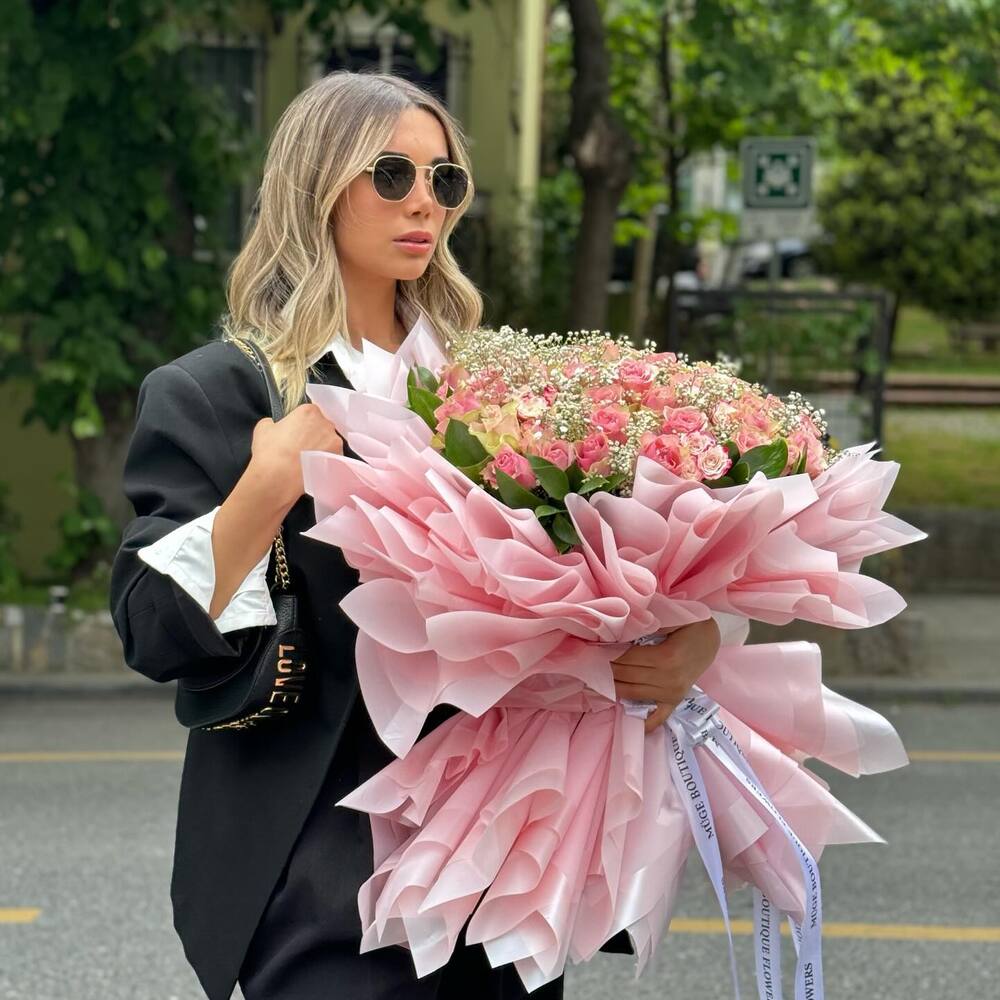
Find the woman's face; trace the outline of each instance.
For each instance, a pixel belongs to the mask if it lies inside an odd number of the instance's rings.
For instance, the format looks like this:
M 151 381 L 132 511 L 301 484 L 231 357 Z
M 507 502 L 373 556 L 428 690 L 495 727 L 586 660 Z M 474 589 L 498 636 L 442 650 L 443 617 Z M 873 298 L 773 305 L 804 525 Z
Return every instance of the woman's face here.
M 434 252 L 447 212 L 433 197 L 430 187 L 430 171 L 418 169 L 415 184 L 402 201 L 392 202 L 382 199 L 373 189 L 371 172 L 363 172 L 353 179 L 337 203 L 333 218 L 334 242 L 342 269 L 355 273 L 381 276 L 390 279 L 414 280 L 423 273 Z M 446 133 L 435 116 L 421 109 L 411 108 L 402 113 L 386 152 L 406 154 L 418 167 L 429 166 L 437 159 L 449 160 Z M 425 252 L 415 252 L 399 244 L 399 238 L 414 231 L 429 233 L 430 246 Z

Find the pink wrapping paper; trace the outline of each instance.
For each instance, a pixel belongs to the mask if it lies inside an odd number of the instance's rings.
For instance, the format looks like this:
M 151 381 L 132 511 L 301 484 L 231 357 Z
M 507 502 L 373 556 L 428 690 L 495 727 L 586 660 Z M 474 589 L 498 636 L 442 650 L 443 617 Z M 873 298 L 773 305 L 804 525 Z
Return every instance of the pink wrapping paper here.
M 884 718 L 822 685 L 819 647 L 803 642 L 744 646 L 748 617 L 781 624 L 799 618 L 844 628 L 867 627 L 890 618 L 906 605 L 894 590 L 857 572 L 863 557 L 925 536 L 881 509 L 898 466 L 872 460 L 869 448 L 855 449 L 815 480 L 799 475 L 715 491 L 676 477 L 648 458 L 639 458 L 633 496 L 567 496 L 566 507 L 582 542 L 580 550 L 559 555 L 531 510 L 511 510 L 477 487 L 429 446 L 429 427 L 397 401 L 405 390 L 405 357 L 387 355 L 365 393 L 315 384 L 307 391 L 363 461 L 318 451 L 302 453 L 305 487 L 315 500 L 317 522 L 305 535 L 341 548 L 362 582 L 340 605 L 358 626 L 356 660 L 362 694 L 378 733 L 399 758 L 340 802 L 371 816 L 376 868 L 359 893 L 363 951 L 395 943 L 410 948 L 418 976 L 446 963 L 467 921 L 466 941 L 482 943 L 492 964 L 514 963 L 529 991 L 561 975 L 567 961 L 585 961 L 617 931 L 629 932 L 640 972 L 668 927 L 692 836 L 668 771 L 663 728 L 650 734 L 615 701 L 611 664 L 633 641 L 660 628 L 715 617 L 723 630 L 723 647 L 698 684 L 722 706 L 721 714 L 778 809 L 816 858 L 829 843 L 885 842 L 802 764 L 811 756 L 852 775 L 886 771 L 908 762 L 896 732 Z M 801 919 L 805 899 L 800 868 L 772 818 L 700 747 L 728 885 L 756 884 L 775 905 Z M 443 702 L 463 710 L 416 743 L 429 711 Z M 424 363 L 434 363 L 433 351 L 423 343 Z

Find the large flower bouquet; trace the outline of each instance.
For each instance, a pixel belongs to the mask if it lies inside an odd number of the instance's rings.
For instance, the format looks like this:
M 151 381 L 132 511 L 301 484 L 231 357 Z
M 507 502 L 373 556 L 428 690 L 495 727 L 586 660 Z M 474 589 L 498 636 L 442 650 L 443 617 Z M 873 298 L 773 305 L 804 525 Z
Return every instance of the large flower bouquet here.
M 820 887 L 816 862 L 826 844 L 883 840 L 841 804 L 803 763 L 812 756 L 855 776 L 900 767 L 908 758 L 888 721 L 822 685 L 818 646 L 803 642 L 745 646 L 750 618 L 782 625 L 796 618 L 851 629 L 881 623 L 906 606 L 895 590 L 858 572 L 863 557 L 925 536 L 881 509 L 899 466 L 874 459 L 871 445 L 837 452 L 826 446 L 822 414 L 796 395 L 783 400 L 737 378 L 728 367 L 642 350 L 595 333 L 541 338 L 505 327 L 452 337 L 447 355 L 422 330 L 393 355 L 365 343 L 367 391 L 312 384 L 307 390 L 359 457 L 307 451 L 302 456 L 305 488 L 314 497 L 317 522 L 306 535 L 341 548 L 361 580 L 340 606 L 358 626 L 356 661 L 363 699 L 380 736 L 399 758 L 341 801 L 371 816 L 375 870 L 359 891 L 363 951 L 395 943 L 410 948 L 418 976 L 446 963 L 464 927 L 467 943 L 481 942 L 493 966 L 513 962 L 529 991 L 561 974 L 567 961 L 585 961 L 621 929 L 630 935 L 639 973 L 668 927 L 689 848 L 697 846 L 727 919 L 726 890 L 753 885 L 758 982 L 772 990 L 781 973 L 776 910 L 787 915 L 797 951 L 796 996 L 822 996 Z M 724 638 L 718 657 L 663 726 L 644 734 L 645 706 L 616 702 L 611 661 L 660 630 L 715 616 Z M 443 702 L 461 710 L 417 742 L 430 710 Z

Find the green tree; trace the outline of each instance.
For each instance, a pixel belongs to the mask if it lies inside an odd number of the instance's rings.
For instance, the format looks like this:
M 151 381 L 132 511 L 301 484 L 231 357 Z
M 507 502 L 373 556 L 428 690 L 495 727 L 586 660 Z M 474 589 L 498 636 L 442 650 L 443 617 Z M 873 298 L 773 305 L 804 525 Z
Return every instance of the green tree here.
M 15 1 L 6 8 L 0 60 L 0 379 L 19 377 L 33 383 L 33 398 L 24 421 L 41 420 L 50 430 L 67 429 L 74 450 L 76 499 L 92 515 L 94 497 L 110 519 L 122 521 L 127 515 L 120 479 L 122 459 L 131 429 L 137 384 L 148 369 L 202 342 L 222 306 L 220 245 L 207 221 L 248 164 L 236 123 L 216 98 L 197 83 L 183 54 L 187 29 L 208 19 L 222 25 L 225 5 L 187 0 L 147 0 L 142 4 Z M 86 557 L 75 569 L 80 574 L 91 568 Z M 108 534 L 98 528 L 94 545 Z
M 726 238 L 734 233 L 734 220 L 715 211 L 697 215 L 685 210 L 681 193 L 681 171 L 695 154 L 719 147 L 735 150 L 744 135 L 820 131 L 833 98 L 823 86 L 819 73 L 836 64 L 838 49 L 848 41 L 841 4 L 834 0 L 603 0 L 590 6 L 603 12 L 603 33 L 587 28 L 585 53 L 580 56 L 576 14 L 569 22 L 559 18 L 557 5 L 551 18 L 545 99 L 547 132 L 543 154 L 543 172 L 549 177 L 571 166 L 580 176 L 584 195 L 580 217 L 574 288 L 591 290 L 584 300 L 574 296 L 576 326 L 604 327 L 606 319 L 606 260 L 593 246 L 594 225 L 587 218 L 593 204 L 606 220 L 608 195 L 618 191 L 613 241 L 654 238 L 659 206 L 665 208 L 666 247 L 659 259 L 637 254 L 638 269 L 644 260 L 649 273 L 636 273 L 634 282 L 648 293 L 653 273 L 671 277 L 681 262 L 681 244 L 690 244 L 707 228 Z M 608 79 L 607 115 L 624 125 L 628 141 L 607 142 L 607 167 L 602 174 L 579 154 L 603 148 L 596 141 L 582 142 L 574 119 L 574 85 L 580 65 L 585 67 L 587 94 L 595 88 L 593 67 L 606 64 Z M 631 148 L 625 187 L 608 179 L 623 174 L 624 151 Z M 603 135 L 618 135 L 606 126 Z
M 820 223 L 832 240 L 823 255 L 825 266 L 847 280 L 880 285 L 896 293 L 898 303 L 906 298 L 946 317 L 983 318 L 1000 308 L 1000 120 L 997 98 L 943 64 L 926 68 L 914 57 L 901 57 L 879 46 L 857 68 L 844 102 L 834 120 L 842 158 L 824 185 L 818 203 Z

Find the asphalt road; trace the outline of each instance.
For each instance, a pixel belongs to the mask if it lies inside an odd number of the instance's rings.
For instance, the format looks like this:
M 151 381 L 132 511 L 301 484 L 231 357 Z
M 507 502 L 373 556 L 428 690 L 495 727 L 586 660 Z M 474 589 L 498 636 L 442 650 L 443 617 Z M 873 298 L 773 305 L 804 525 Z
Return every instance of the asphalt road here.
M 168 886 L 184 732 L 173 722 L 171 701 L 160 694 L 95 697 L 6 695 L 0 706 L 0 1000 L 204 1000 L 172 929 Z M 813 761 L 810 765 L 846 804 L 886 838 L 889 843 L 830 847 L 821 858 L 826 996 L 831 1000 L 944 1000 L 1000 996 L 1000 851 L 998 793 L 1000 763 L 1000 704 L 880 706 L 905 740 L 912 762 L 899 771 L 854 780 Z M 642 978 L 636 982 L 628 956 L 604 956 L 567 972 L 567 1000 L 601 1000 L 616 993 L 640 1000 L 695 1000 L 732 997 L 721 916 L 696 852 L 691 854 L 670 932 Z M 756 997 L 749 935 L 736 935 L 743 998 Z M 731 895 L 730 916 L 737 920 L 751 920 L 749 889 Z M 785 996 L 790 997 L 794 950 L 785 936 Z M 86 754 L 96 751 L 120 755 L 95 758 Z

